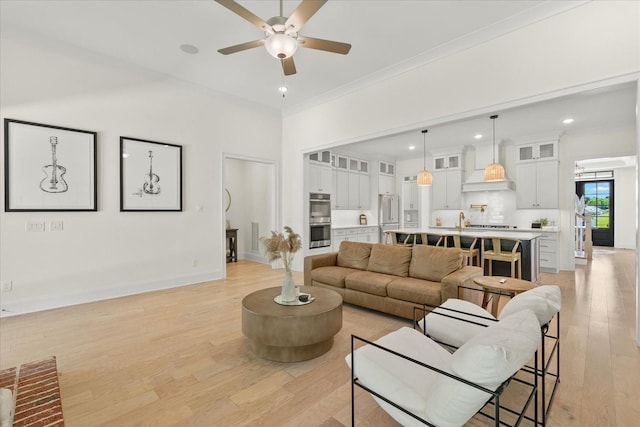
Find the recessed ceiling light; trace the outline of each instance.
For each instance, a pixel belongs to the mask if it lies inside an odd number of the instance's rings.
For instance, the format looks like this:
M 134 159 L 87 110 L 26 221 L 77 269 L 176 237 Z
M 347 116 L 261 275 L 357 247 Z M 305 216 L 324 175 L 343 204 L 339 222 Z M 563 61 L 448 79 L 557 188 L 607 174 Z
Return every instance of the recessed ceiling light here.
M 196 46 L 189 44 L 184 44 L 180 46 L 180 49 L 184 52 L 188 54 L 196 54 L 200 51 L 199 50 Z
M 573 122 L 575 120 L 572 118 L 567 118 L 563 120 L 562 123 L 567 124 L 569 124 Z
M 287 87 L 283 85 L 278 88 L 279 92 L 283 93 L 283 94 L 287 92 L 288 90 L 288 88 Z
M 484 136 L 481 134 L 477 134 L 473 137 L 476 139 L 480 139 Z
M 408 147 L 409 150 L 413 150 L 416 148 L 414 147 L 416 146 L 412 145 Z

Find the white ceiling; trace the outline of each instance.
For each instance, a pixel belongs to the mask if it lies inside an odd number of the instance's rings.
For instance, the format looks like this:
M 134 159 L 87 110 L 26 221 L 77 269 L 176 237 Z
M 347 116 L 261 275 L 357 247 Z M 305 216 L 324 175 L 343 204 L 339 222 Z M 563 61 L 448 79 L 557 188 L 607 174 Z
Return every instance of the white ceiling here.
M 484 1 L 330 0 L 302 27 L 301 35 L 352 43 L 351 52 L 345 56 L 309 49 L 299 49 L 294 56 L 298 74 L 284 78 L 280 64 L 261 47 L 226 56 L 219 54 L 216 49 L 262 38 L 260 30 L 212 0 L 72 1 L 25 1 L 1 0 L 0 5 L 0 35 L 46 44 L 51 48 L 71 49 L 77 54 L 97 55 L 118 65 L 189 83 L 203 90 L 226 94 L 287 113 L 397 74 L 439 57 L 474 45 L 583 3 L 585 1 Z M 496 111 L 501 115 L 496 124 L 498 139 L 507 139 L 534 133 L 573 131 L 609 125 L 628 124 L 634 121 L 635 83 L 504 111 Z M 428 142 L 430 148 L 473 143 L 473 135 L 479 132 L 490 138 L 491 123 L 487 116 L 429 127 Z M 376 152 L 389 159 L 413 158 L 421 155 L 422 134 L 417 130 L 404 134 L 346 148 L 355 151 Z M 240 4 L 265 20 L 279 14 L 278 0 L 241 0 Z M 299 0 L 285 0 L 284 15 L 288 15 L 299 5 Z M 195 45 L 200 52 L 191 56 L 179 48 L 185 44 Z M 560 122 L 566 115 L 576 118 L 571 127 L 563 127 Z M 289 90 L 284 100 L 277 89 L 284 82 Z M 408 151 L 409 144 L 417 145 L 416 151 Z

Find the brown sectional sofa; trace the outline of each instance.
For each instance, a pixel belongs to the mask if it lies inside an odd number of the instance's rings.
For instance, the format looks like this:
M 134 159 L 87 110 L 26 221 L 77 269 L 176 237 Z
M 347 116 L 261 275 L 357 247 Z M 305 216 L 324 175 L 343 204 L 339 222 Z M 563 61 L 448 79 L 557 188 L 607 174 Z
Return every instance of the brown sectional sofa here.
M 344 302 L 365 307 L 409 319 L 413 319 L 413 306 L 425 304 L 437 306 L 450 298 L 459 298 L 458 285 L 474 287 L 472 278 L 483 275 L 480 267 L 463 266 L 462 255 L 459 249 L 424 245 L 404 246 L 343 241 L 338 252 L 307 256 L 304 260 L 304 286 L 318 286 L 328 288 L 338 292 L 343 296 Z

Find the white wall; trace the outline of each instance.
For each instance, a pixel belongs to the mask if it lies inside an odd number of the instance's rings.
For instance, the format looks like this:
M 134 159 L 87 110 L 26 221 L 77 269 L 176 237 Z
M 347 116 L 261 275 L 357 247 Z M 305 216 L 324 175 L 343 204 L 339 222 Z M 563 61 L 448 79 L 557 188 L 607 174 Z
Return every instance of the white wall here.
M 638 213 L 638 207 L 635 196 L 636 192 L 636 167 L 614 169 L 615 184 L 614 193 L 615 212 L 614 213 L 614 240 L 616 248 L 631 249 L 636 249 L 636 244 L 635 234 L 636 228 L 636 220 Z
M 635 80 L 640 69 L 640 53 L 639 26 L 640 2 L 591 2 L 451 56 L 420 67 L 388 80 L 284 118 L 283 125 L 283 161 L 292 167 L 289 172 L 292 178 L 283 181 L 283 204 L 295 208 L 285 213 L 285 221 L 300 228 L 303 220 L 300 181 L 294 178 L 302 175 L 302 153 L 314 148 L 329 147 L 396 133 L 400 130 L 417 129 L 451 119 L 493 112 L 499 106 L 503 108 L 571 93 L 599 85 L 600 81 L 617 78 L 626 81 Z
M 98 212 L 4 212 L 4 205 L 0 214 L 0 281 L 13 281 L 13 291 L 0 294 L 2 308 L 19 312 L 212 279 L 221 277 L 224 245 L 222 207 L 222 152 L 280 161 L 281 118 L 279 113 L 205 93 L 202 89 L 177 84 L 97 58 L 85 57 L 51 46 L 40 48 L 29 43 L 3 36 L 0 47 L 0 117 L 10 118 L 98 132 Z M 183 213 L 119 212 L 119 136 L 126 136 L 183 145 Z M 25 220 L 64 220 L 64 232 L 25 233 Z

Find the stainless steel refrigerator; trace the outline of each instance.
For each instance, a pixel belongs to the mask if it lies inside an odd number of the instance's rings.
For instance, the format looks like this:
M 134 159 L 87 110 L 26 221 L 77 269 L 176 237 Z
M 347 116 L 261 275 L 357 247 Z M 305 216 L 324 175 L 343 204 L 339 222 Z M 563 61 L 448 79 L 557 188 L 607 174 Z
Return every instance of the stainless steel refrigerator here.
M 378 220 L 379 218 L 380 232 L 380 242 L 385 243 L 385 231 L 399 228 L 399 195 L 384 195 L 379 195 L 378 201 L 379 213 Z

